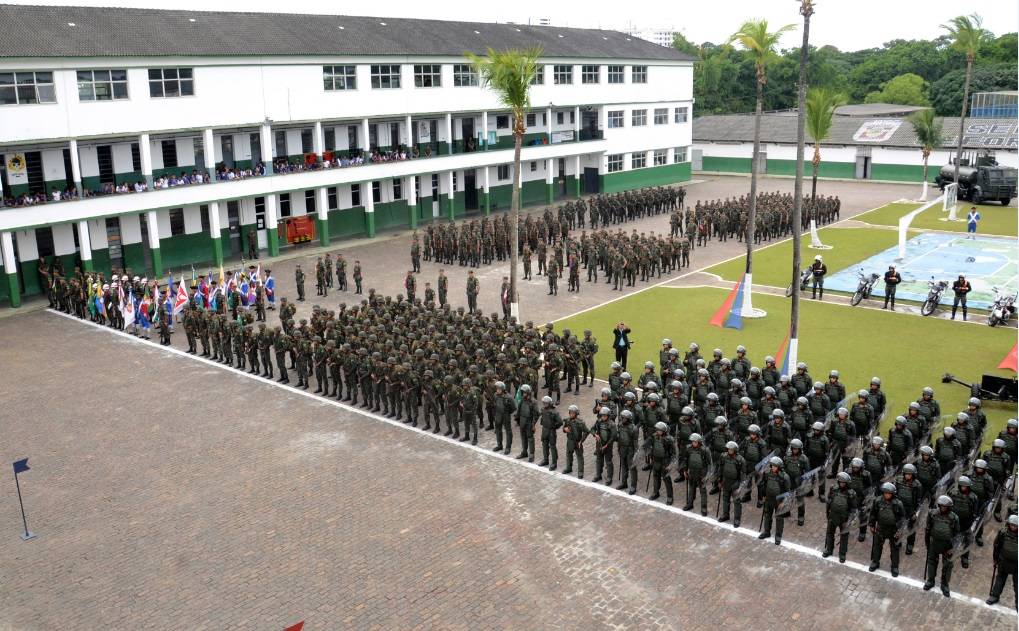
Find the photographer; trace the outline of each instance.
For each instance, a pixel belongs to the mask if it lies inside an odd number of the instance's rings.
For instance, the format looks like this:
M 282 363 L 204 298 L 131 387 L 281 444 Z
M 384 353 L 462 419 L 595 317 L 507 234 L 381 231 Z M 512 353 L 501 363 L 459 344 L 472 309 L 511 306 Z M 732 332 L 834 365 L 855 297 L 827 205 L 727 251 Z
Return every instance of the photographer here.
M 632 344 L 627 335 L 632 331 L 626 326 L 624 322 L 620 322 L 613 331 L 614 337 L 613 347 L 615 350 L 615 359 L 621 366 L 624 371 L 626 371 L 628 351 Z

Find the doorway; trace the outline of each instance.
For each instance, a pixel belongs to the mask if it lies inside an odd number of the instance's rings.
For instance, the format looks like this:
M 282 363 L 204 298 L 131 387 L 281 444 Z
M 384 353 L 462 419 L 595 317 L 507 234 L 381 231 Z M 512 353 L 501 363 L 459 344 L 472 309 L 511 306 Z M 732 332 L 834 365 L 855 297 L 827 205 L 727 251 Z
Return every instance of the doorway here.
M 98 145 L 96 150 L 98 165 L 100 185 L 107 184 L 113 184 L 115 178 L 111 147 L 110 145 Z
M 34 195 L 41 193 L 45 194 L 45 177 L 43 171 L 41 152 L 35 151 L 25 152 L 25 162 L 29 192 Z
M 871 156 L 857 156 L 856 160 L 855 177 L 858 179 L 871 179 Z
M 109 217 L 105 219 L 105 224 L 108 246 L 108 253 L 112 270 L 120 269 L 124 270 L 123 257 L 122 238 L 119 217 Z
M 472 169 L 468 169 L 464 171 L 464 187 L 465 211 L 479 210 L 478 192 L 476 186 L 476 171 Z
M 558 197 L 565 197 L 567 194 L 566 167 L 565 158 L 559 158 L 557 162 L 557 171 L 555 175 L 558 179 L 557 194 Z
M 597 167 L 585 167 L 584 172 L 584 179 L 583 192 L 587 194 L 595 194 L 599 192 L 599 175 Z
M 227 169 L 233 169 L 235 166 L 233 139 L 233 135 L 225 135 L 221 137 L 221 146 L 222 162 Z
M 469 117 L 461 119 L 462 125 L 461 131 L 463 147 L 463 151 L 466 152 L 474 151 L 476 143 L 474 128 L 474 117 Z
M 228 218 L 229 240 L 229 253 L 232 255 L 237 255 L 241 253 L 241 227 L 239 215 L 239 202 L 236 200 L 231 200 L 227 202 Z
M 431 194 L 432 204 L 432 217 L 435 218 L 439 217 L 440 213 L 440 203 L 439 180 L 439 174 L 432 174 L 432 190 Z
M 147 221 L 148 213 L 142 213 L 138 215 L 140 227 L 143 258 L 143 263 L 144 269 L 149 269 L 151 265 L 151 259 L 150 246 L 148 234 Z

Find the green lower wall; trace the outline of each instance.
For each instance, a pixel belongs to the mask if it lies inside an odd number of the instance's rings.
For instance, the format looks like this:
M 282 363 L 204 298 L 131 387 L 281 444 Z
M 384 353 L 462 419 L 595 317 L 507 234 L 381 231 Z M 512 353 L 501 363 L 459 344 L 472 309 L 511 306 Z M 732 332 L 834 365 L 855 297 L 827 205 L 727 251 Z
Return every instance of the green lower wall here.
M 140 243 L 126 244 L 122 245 L 122 255 L 125 268 L 133 275 L 144 275 L 146 268 L 144 254 L 144 244 Z
M 703 171 L 724 172 L 750 173 L 751 169 L 751 158 L 718 157 L 705 155 L 702 159 L 702 167 Z
M 213 256 L 212 240 L 208 232 L 202 231 L 197 233 L 180 235 L 160 239 L 160 249 L 162 253 L 162 262 L 165 270 L 176 272 L 185 267 L 189 269 L 191 265 L 205 264 L 211 261 Z
M 822 162 L 818 166 L 818 177 L 841 178 L 855 178 L 855 164 L 846 162 Z M 767 159 L 766 172 L 770 175 L 782 175 L 795 176 L 796 160 Z M 812 166 L 808 160 L 804 165 L 804 177 L 812 177 Z
M 923 169 L 922 165 L 873 164 L 871 164 L 871 179 L 876 180 L 885 180 L 911 182 L 916 182 L 918 183 L 923 181 Z M 932 171 L 929 167 L 927 175 L 931 175 Z M 938 170 L 934 169 L 932 173 L 936 174 Z
M 334 210 L 329 212 L 329 229 L 331 238 L 347 237 L 357 235 L 361 235 L 365 233 L 365 215 L 363 207 L 356 207 L 339 210 Z
M 396 227 L 405 227 L 409 226 L 408 208 L 405 200 L 374 204 L 375 213 L 375 224 L 376 230 L 381 230 Z
M 923 181 L 923 169 L 921 165 L 886 164 L 871 163 L 871 180 L 877 180 L 918 183 Z M 711 172 L 750 173 L 751 167 L 750 158 L 703 156 L 701 170 Z M 855 162 L 826 162 L 822 160 L 818 169 L 818 177 L 828 178 L 855 179 L 856 171 Z M 795 176 L 795 160 L 767 159 L 766 171 L 767 175 Z M 806 178 L 812 177 L 812 168 L 809 162 L 804 165 Z M 928 176 L 932 177 L 933 172 L 929 168 Z
M 108 249 L 92 250 L 92 263 L 94 271 L 103 273 L 107 279 L 112 276 L 112 266 Z
M 680 163 L 653 167 L 649 167 L 614 173 L 609 173 L 601 176 L 601 193 L 611 193 L 645 187 L 666 185 L 690 180 L 690 163 Z

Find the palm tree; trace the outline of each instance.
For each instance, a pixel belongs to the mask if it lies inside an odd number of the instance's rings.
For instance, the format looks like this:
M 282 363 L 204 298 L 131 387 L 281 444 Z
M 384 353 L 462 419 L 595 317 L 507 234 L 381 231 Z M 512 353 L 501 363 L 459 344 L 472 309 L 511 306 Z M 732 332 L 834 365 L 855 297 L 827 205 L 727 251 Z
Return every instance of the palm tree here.
M 799 64 L 796 165 L 794 187 L 794 201 L 792 223 L 793 230 L 792 297 L 790 316 L 789 345 L 787 351 L 788 363 L 791 371 L 797 360 L 798 348 L 799 290 L 798 286 L 801 262 L 801 238 L 805 141 L 807 74 L 808 63 L 810 19 L 814 11 L 813 0 L 801 0 L 800 13 L 803 17 L 803 30 Z
M 465 53 L 480 78 L 482 85 L 496 92 L 501 103 L 512 111 L 513 119 L 514 154 L 513 161 L 513 181 L 511 195 L 511 249 L 510 294 L 511 314 L 517 318 L 519 314 L 519 296 L 517 290 L 517 277 L 519 238 L 518 234 L 521 178 L 521 149 L 525 128 L 526 112 L 530 106 L 529 90 L 537 71 L 537 62 L 542 53 L 541 48 L 536 47 L 521 50 L 515 49 L 496 51 L 489 47 L 487 56 Z
M 822 143 L 829 135 L 835 110 L 847 102 L 845 95 L 829 88 L 816 88 L 809 90 L 806 99 L 806 127 L 814 142 L 814 152 L 812 160 L 812 179 L 811 200 L 815 200 L 819 164 L 821 160 L 820 148 Z
M 750 304 L 750 289 L 752 281 L 752 265 L 753 239 L 756 228 L 756 202 L 760 133 L 763 104 L 763 90 L 766 83 L 766 64 L 775 57 L 778 43 L 783 33 L 793 29 L 794 25 L 786 25 L 772 32 L 768 30 L 768 22 L 764 19 L 746 21 L 728 40 L 728 44 L 737 43 L 743 47 L 754 62 L 756 73 L 756 102 L 751 180 L 747 226 L 744 237 L 746 242 L 746 270 L 743 314 L 750 315 L 752 308 Z
M 933 149 L 944 143 L 943 125 L 936 117 L 933 109 L 926 109 L 917 112 L 911 116 L 909 120 L 911 124 L 918 143 L 920 144 L 923 158 L 923 185 L 921 201 L 927 201 L 928 185 L 928 160 Z
M 988 32 L 982 28 L 982 19 L 977 13 L 967 16 L 957 16 L 941 27 L 948 31 L 953 47 L 965 53 L 966 57 L 966 70 L 957 144 L 953 181 L 959 183 L 959 169 L 963 147 L 965 121 L 968 104 L 973 62 L 980 45 L 988 38 Z

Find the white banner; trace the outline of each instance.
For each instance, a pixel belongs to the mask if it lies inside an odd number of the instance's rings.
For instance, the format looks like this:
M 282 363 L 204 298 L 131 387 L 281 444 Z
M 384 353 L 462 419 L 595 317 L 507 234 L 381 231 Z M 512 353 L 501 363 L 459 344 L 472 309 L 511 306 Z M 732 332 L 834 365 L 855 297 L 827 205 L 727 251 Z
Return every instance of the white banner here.
M 557 131 L 552 133 L 551 139 L 551 143 L 554 144 L 565 142 L 570 142 L 575 139 L 573 130 L 568 130 L 564 131 Z
M 429 143 L 432 141 L 430 133 L 430 121 L 418 121 L 418 143 Z
M 4 155 L 8 182 L 9 186 L 22 185 L 28 185 L 27 166 L 26 159 L 24 153 L 12 153 Z

